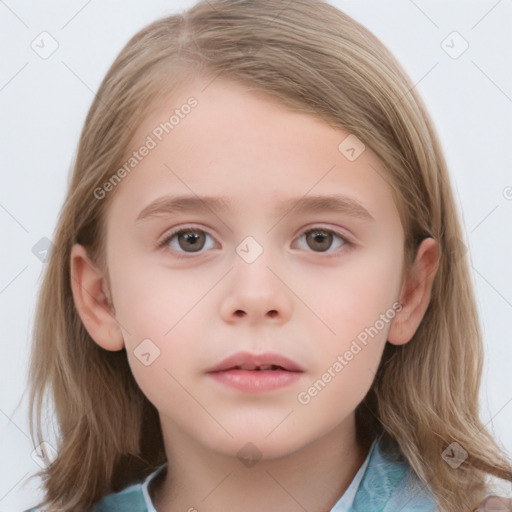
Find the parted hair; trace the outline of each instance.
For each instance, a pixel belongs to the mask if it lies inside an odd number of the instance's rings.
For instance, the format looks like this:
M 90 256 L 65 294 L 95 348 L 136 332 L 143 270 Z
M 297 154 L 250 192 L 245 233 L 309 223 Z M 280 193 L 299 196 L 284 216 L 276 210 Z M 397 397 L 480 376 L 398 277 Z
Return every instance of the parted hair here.
M 158 101 L 197 76 L 232 80 L 269 95 L 295 111 L 304 112 L 351 132 L 376 154 L 384 165 L 405 233 L 405 269 L 413 263 L 418 243 L 427 235 L 438 240 L 440 257 L 427 312 L 412 339 L 404 345 L 386 344 L 380 366 L 368 394 L 355 410 L 358 435 L 373 440 L 380 434 L 383 447 L 389 455 L 406 460 L 420 480 L 431 488 L 442 512 L 467 512 L 476 509 L 486 494 L 489 475 L 512 482 L 511 461 L 479 419 L 479 393 L 483 360 L 482 336 L 467 253 L 462 250 L 463 233 L 444 158 L 433 124 L 413 83 L 387 48 L 366 28 L 324 0 L 202 0 L 189 9 L 153 22 L 133 36 L 115 59 L 99 87 L 83 126 L 66 196 L 53 237 L 54 247 L 47 264 L 39 293 L 35 317 L 29 375 L 31 435 L 36 446 L 47 439 L 43 423 L 49 410 L 57 422 L 56 459 L 40 472 L 45 495 L 38 507 L 65 512 L 90 509 L 99 499 L 145 477 L 166 461 L 158 413 L 136 384 L 129 367 L 125 350 L 110 352 L 99 347 L 88 334 L 76 310 L 71 289 L 70 250 L 75 243 L 83 244 L 98 267 L 105 268 L 105 217 L 115 191 L 99 201 L 94 194 L 122 164 L 138 127 Z M 442 453 L 455 441 L 469 454 L 456 470 L 443 459 Z

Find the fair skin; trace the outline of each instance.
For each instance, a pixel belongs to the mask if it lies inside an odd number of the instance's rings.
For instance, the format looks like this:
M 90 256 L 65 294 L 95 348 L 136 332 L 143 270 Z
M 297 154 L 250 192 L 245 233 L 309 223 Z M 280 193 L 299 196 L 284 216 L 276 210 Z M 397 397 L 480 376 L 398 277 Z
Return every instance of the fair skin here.
M 91 262 L 84 247 L 75 244 L 71 252 L 72 286 L 77 310 L 92 339 L 106 350 L 125 350 L 137 384 L 159 411 L 169 469 L 167 476 L 151 489 L 152 500 L 160 512 L 186 511 L 193 507 L 200 511 L 329 511 L 347 488 L 368 453 L 356 441 L 354 411 L 371 386 L 386 342 L 399 345 L 409 342 L 427 309 L 438 258 L 437 243 L 431 238 L 421 242 L 415 263 L 404 280 L 404 231 L 381 163 L 368 147 L 355 161 L 349 161 L 337 148 L 349 133 L 308 115 L 291 111 L 277 102 L 219 78 L 204 90 L 205 83 L 197 81 L 165 101 L 139 126 L 132 151 L 140 146 L 153 129 L 193 95 L 199 105 L 137 165 L 118 187 L 107 214 L 106 253 L 109 278 Z M 304 370 L 292 384 L 272 391 L 247 393 L 215 381 L 206 371 L 237 351 L 279 353 L 296 362 Z M 371 326 L 398 301 L 403 307 L 308 404 L 299 402 L 298 395 L 320 378 L 365 328 Z M 152 201 L 164 195 L 227 196 L 230 209 L 169 212 L 137 221 L 137 216 Z M 375 219 L 357 218 L 341 211 L 290 208 L 278 214 L 273 211 L 285 200 L 341 194 L 358 201 Z M 142 364 L 133 351 L 148 337 L 161 353 L 149 366 Z M 264 251 L 250 264 L 235 249 L 250 235 Z M 165 247 L 155 247 L 169 235 L 172 228 L 194 228 L 199 240 L 193 245 L 184 236 L 171 238 Z M 262 459 L 250 467 L 243 464 L 237 454 L 250 441 Z M 316 238 L 303 232 L 316 227 L 325 237 Z

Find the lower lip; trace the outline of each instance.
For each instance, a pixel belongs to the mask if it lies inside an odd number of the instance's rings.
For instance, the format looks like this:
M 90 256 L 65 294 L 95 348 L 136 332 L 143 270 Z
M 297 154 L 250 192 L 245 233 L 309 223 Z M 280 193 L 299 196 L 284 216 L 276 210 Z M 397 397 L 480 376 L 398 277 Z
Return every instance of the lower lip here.
M 214 372 L 207 374 L 220 383 L 247 393 L 255 393 L 273 391 L 290 385 L 296 382 L 300 379 L 302 372 L 297 372 L 277 370 L 258 370 L 252 371 L 235 369 L 233 370 Z

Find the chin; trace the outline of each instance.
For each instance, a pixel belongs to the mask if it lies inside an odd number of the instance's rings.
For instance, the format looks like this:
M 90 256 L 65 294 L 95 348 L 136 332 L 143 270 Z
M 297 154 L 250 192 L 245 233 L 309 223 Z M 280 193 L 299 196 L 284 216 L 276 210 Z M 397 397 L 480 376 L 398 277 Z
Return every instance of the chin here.
M 206 445 L 213 451 L 228 457 L 235 457 L 239 459 L 243 462 L 244 459 L 274 460 L 286 457 L 299 451 L 316 440 L 308 437 L 303 428 L 296 432 L 289 429 L 284 429 L 280 433 L 279 428 L 275 428 L 276 422 L 270 429 L 266 425 L 264 429 L 253 428 L 234 429 L 230 430 L 233 438 L 226 435 L 216 436 L 217 440 L 211 436 L 204 440 Z

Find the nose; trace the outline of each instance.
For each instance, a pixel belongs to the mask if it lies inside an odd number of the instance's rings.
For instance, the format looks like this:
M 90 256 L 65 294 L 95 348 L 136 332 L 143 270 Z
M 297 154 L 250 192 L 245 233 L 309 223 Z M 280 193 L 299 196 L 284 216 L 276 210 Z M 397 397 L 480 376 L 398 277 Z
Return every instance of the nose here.
M 248 262 L 236 254 L 233 261 L 235 267 L 228 275 L 229 277 L 221 304 L 221 316 L 227 323 L 234 323 L 243 321 L 253 324 L 270 321 L 281 324 L 286 322 L 290 319 L 292 311 L 292 293 L 287 282 L 289 280 L 269 251 L 264 250 L 262 254 L 254 261 Z

